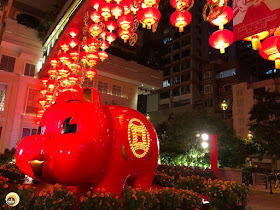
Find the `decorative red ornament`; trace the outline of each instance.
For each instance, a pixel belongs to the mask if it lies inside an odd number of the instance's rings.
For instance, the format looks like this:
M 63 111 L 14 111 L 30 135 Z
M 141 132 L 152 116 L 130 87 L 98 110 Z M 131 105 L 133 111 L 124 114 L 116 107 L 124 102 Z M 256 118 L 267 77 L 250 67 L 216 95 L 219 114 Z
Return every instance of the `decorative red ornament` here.
M 48 93 L 49 92 L 53 93 L 55 86 L 55 81 L 53 80 L 49 80 L 47 84 L 48 89 Z
M 89 53 L 86 55 L 87 63 L 90 67 L 96 66 L 94 65 L 98 65 L 97 64 L 99 60 L 99 56 L 98 53 Z
M 113 31 L 117 28 L 117 24 L 113 21 L 107 21 L 106 24 L 107 31 L 108 29 L 111 33 Z
M 189 25 L 192 19 L 192 16 L 190 12 L 188 11 L 182 12 L 178 11 L 174 11 L 176 12 L 173 12 L 170 18 L 170 21 L 173 26 L 179 28 L 179 32 L 183 32 L 184 27 L 188 25 L 188 23 Z
M 131 9 L 133 5 L 133 1 L 129 0 L 123 0 L 120 2 L 120 6 L 121 4 L 124 8 L 124 14 L 126 15 L 130 13 L 131 11 Z
M 71 86 L 71 84 L 70 80 L 66 77 L 62 79 L 61 78 L 60 83 L 61 87 L 67 87 Z
M 99 36 L 101 38 L 103 39 L 101 40 L 105 40 L 106 38 L 106 36 L 108 32 L 104 30 L 103 31 Z
M 68 91 L 76 93 L 81 89 L 78 85 L 75 85 L 65 88 L 64 89 L 62 92 Z
M 102 189 L 106 192 L 110 192 L 117 196 L 121 195 L 128 176 L 134 189 L 140 187 L 144 190 L 150 190 L 158 162 L 158 138 L 155 130 L 152 124 L 140 113 L 132 109 L 125 107 L 110 105 L 101 106 L 99 93 L 94 89 L 91 88 L 82 89 L 77 94 L 66 92 L 60 95 L 56 100 L 55 105 L 51 105 L 45 112 L 39 126 L 39 134 L 27 137 L 21 140 L 15 153 L 16 163 L 20 170 L 25 174 L 40 182 L 57 183 L 68 186 L 76 186 L 84 189 L 93 185 L 95 193 L 97 188 Z
M 111 7 L 111 11 L 112 15 L 116 18 L 114 19 L 117 19 L 124 14 L 124 7 L 122 5 L 118 4 L 113 4 Z
M 134 24 L 134 20 L 132 16 L 129 13 L 128 15 L 124 15 L 119 18 L 117 22 L 118 26 L 123 29 L 126 30 L 130 29 L 133 25 Z
M 52 101 L 53 99 L 53 93 L 47 92 L 45 95 L 47 101 Z
M 60 60 L 56 58 L 50 58 L 49 63 L 54 67 L 52 68 L 56 68 L 56 66 L 58 66 L 60 62 Z
M 98 51 L 98 54 L 100 58 L 100 59 L 102 62 L 108 58 L 108 53 L 104 51 L 100 51 L 99 53 Z
M 153 24 L 157 24 L 160 19 L 161 15 L 159 10 L 156 8 L 152 7 L 148 7 L 148 8 L 143 9 L 138 12 L 137 15 L 137 19 L 138 19 L 140 23 L 142 23 L 143 28 L 146 28 L 147 25 L 147 29 L 151 29 L 151 27 Z
M 233 42 L 233 32 L 229 30 L 225 29 L 221 30 L 219 30 L 215 32 L 211 35 L 209 39 L 209 43 L 212 47 L 216 49 L 220 49 L 220 53 L 222 54 L 225 53 L 225 48 L 229 47 Z
M 97 49 L 98 48 L 98 44 L 100 44 L 97 42 L 99 41 L 94 38 L 91 38 L 87 40 L 87 44 L 86 44 L 89 50 L 89 51 L 93 51 Z
M 134 33 L 130 30 L 132 29 L 126 30 L 120 28 L 118 31 L 118 36 L 125 41 L 123 42 L 126 43 L 128 39 L 130 39 L 133 34 Z
M 220 30 L 224 28 L 224 25 L 231 21 L 233 17 L 233 9 L 231 7 L 227 6 L 224 10 L 222 14 L 220 15 L 215 19 L 209 22 L 213 25 L 218 26 Z M 219 10 L 216 11 L 212 13 L 209 17 L 210 19 L 215 16 L 221 11 L 223 7 L 219 7 Z
M 93 24 L 89 26 L 88 31 L 91 36 L 96 37 L 103 31 L 102 26 L 101 26 L 97 24 Z
M 157 4 L 161 1 L 159 0 L 143 0 L 143 1 L 148 7 L 152 7 L 152 6 Z
M 69 80 L 71 85 L 73 85 L 80 81 L 81 79 L 82 78 L 78 75 L 73 73 L 70 73 L 67 78 L 69 79 L 67 80 Z
M 70 73 L 70 69 L 66 66 L 64 65 L 60 65 L 62 66 L 59 66 L 57 70 L 59 75 L 59 76 L 64 77 L 66 77 L 68 73 L 69 74 Z
M 106 39 L 109 43 L 110 44 L 116 40 L 116 35 L 113 33 L 107 33 L 106 38 Z
M 247 41 L 251 41 L 252 45 L 252 49 L 255 50 L 259 50 L 257 49 L 261 48 L 261 44 L 260 40 L 263 40 L 272 35 L 277 29 L 278 28 L 273 28 L 275 29 L 272 29 L 258 33 L 259 34 L 254 34 L 254 35 L 247 37 L 242 40 Z
M 79 32 L 79 30 L 77 28 L 73 27 L 71 27 L 71 29 L 70 27 L 68 31 L 71 37 L 75 37 L 78 36 Z
M 102 21 L 103 21 L 103 17 L 101 15 L 98 11 L 94 11 L 90 13 L 90 17 L 93 22 L 98 23 Z
M 83 67 L 79 64 L 75 63 L 72 63 L 68 65 L 69 69 L 74 73 L 76 73 L 76 72 L 81 70 L 82 68 Z
M 258 50 L 260 54 L 264 59 L 272 61 L 275 61 L 275 67 L 276 69 L 280 69 L 280 37 L 278 34 L 277 36 L 273 36 L 268 38 L 262 42 L 262 48 Z
M 103 16 L 105 21 L 108 21 L 108 17 L 109 18 L 112 16 L 111 11 L 111 5 L 112 4 L 103 2 L 99 7 L 99 11 L 102 16 Z
M 102 0 L 92 0 L 91 3 L 92 7 L 96 10 L 98 10 L 100 5 L 102 2 Z
M 65 64 L 69 62 L 70 58 L 69 54 L 65 53 L 61 53 L 58 55 L 58 59 L 62 62 L 60 63 L 63 63 Z
M 105 41 L 101 41 L 101 44 L 100 49 L 104 50 L 103 51 L 109 48 L 109 43 Z
M 73 50 L 69 52 L 69 54 L 74 61 L 78 60 L 79 58 L 79 52 L 77 50 Z
M 171 6 L 177 10 L 179 10 L 183 8 L 185 8 L 190 5 L 191 0 L 170 0 L 170 2 Z
M 47 86 L 47 84 L 49 80 L 49 78 L 45 77 L 44 76 L 41 80 L 41 81 L 46 88 Z
M 85 65 L 87 61 L 87 53 L 85 52 L 81 52 L 80 55 L 80 59 L 83 63 Z
M 46 104 L 46 99 L 44 98 L 40 98 L 39 100 L 39 104 L 40 103 L 42 107 Z
M 52 78 L 56 76 L 57 72 L 57 70 L 53 68 L 52 68 L 48 70 L 48 75 Z
M 67 52 L 70 48 L 69 43 L 68 45 L 67 41 L 60 41 L 59 43 L 59 47 L 65 52 Z
M 41 94 L 44 95 L 47 93 L 47 88 L 45 87 L 43 88 L 41 88 L 40 91 Z
M 68 45 L 72 48 L 76 47 L 79 43 L 79 40 L 77 38 L 73 37 L 72 37 L 68 39 Z
M 96 77 L 97 73 L 98 72 L 94 69 L 90 68 L 85 71 L 86 78 L 87 76 L 90 80 L 91 82 L 93 78 Z

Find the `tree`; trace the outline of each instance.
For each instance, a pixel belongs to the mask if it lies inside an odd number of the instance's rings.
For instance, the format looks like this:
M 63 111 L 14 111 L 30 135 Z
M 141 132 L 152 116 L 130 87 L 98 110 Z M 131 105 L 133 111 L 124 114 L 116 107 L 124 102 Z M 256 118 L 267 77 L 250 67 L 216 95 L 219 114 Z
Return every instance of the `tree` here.
M 249 113 L 251 115 L 250 119 L 251 123 L 249 128 L 254 134 L 254 141 L 259 144 L 260 151 L 262 155 L 266 154 L 271 157 L 275 164 L 276 159 L 280 157 L 280 142 L 279 138 L 280 132 L 280 93 L 276 91 L 272 92 L 263 90 L 259 91 L 255 98 L 256 102 Z
M 218 138 L 218 154 L 219 162 L 222 166 L 235 167 L 243 164 L 248 153 L 252 153 L 251 144 L 237 137 L 236 136 L 233 129 L 226 124 L 220 117 L 213 115 L 208 115 L 205 111 L 197 109 L 190 112 L 172 116 L 168 121 L 164 122 L 157 127 L 157 130 L 160 141 L 160 156 L 166 159 L 165 163 L 173 163 L 172 160 L 177 159 L 187 162 L 193 158 L 191 157 L 195 155 L 199 160 L 199 162 L 204 163 L 210 162 L 209 149 L 206 153 L 201 146 L 201 141 L 196 136 L 197 133 L 217 134 Z

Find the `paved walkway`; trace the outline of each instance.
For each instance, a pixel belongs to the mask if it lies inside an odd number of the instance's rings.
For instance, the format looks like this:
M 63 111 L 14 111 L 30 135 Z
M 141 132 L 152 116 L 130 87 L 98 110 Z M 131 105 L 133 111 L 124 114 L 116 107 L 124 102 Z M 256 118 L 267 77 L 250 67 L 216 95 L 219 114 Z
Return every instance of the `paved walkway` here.
M 277 189 L 273 189 L 273 194 L 270 194 L 270 190 L 251 189 L 249 194 L 248 199 L 247 210 L 280 210 L 280 190 L 279 188 Z

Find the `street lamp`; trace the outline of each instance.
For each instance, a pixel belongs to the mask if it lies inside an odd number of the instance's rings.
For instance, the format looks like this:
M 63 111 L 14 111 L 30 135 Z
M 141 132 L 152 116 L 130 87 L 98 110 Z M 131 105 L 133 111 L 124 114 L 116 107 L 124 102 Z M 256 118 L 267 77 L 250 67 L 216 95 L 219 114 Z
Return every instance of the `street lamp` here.
M 150 119 L 151 118 L 149 114 L 147 114 L 146 117 L 149 121 Z
M 228 107 L 228 105 L 224 99 L 222 103 L 221 102 L 221 107 L 224 113 L 224 121 L 226 117 L 225 118 L 225 113 Z
M 253 138 L 253 135 L 250 130 L 247 136 L 249 141 L 250 140 Z

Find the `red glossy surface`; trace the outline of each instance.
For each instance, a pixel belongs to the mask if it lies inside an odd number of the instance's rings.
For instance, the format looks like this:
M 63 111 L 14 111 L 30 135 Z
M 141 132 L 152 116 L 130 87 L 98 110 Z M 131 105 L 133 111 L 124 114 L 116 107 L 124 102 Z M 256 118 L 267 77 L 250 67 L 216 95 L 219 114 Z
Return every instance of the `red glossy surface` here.
M 102 188 L 117 195 L 121 194 L 123 187 L 126 182 L 134 187 L 141 187 L 148 190 L 151 187 L 158 160 L 158 141 L 156 132 L 152 125 L 145 116 L 138 112 L 129 108 L 118 106 L 109 105 L 105 106 L 100 105 L 99 93 L 96 89 L 81 89 L 76 95 L 70 92 L 66 92 L 61 94 L 53 105 L 47 109 L 43 116 L 40 124 L 41 130 L 41 135 L 35 135 L 24 138 L 19 144 L 16 153 L 16 162 L 21 171 L 27 175 L 37 180 L 49 183 L 56 183 L 83 188 L 91 186 L 95 188 Z M 41 173 L 35 175 L 30 165 L 31 160 L 36 160 L 45 161 L 43 165 Z M 68 118 L 71 118 L 69 125 L 77 124 L 76 132 L 62 134 L 64 121 Z M 90 97 L 84 97 L 83 92 L 91 91 Z

